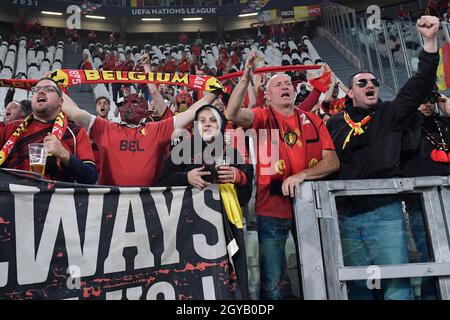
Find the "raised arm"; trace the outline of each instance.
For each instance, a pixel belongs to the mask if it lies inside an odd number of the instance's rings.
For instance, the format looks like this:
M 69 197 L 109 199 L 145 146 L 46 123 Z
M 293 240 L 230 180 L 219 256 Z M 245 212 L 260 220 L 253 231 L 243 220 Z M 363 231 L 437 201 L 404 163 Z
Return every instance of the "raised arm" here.
M 165 110 L 166 106 L 165 105 L 164 100 L 157 87 L 156 84 L 148 83 L 147 82 L 147 86 L 149 90 L 150 94 L 154 100 L 155 110 L 157 114 L 163 114 Z M 150 65 L 150 60 L 149 56 L 146 52 L 140 59 L 146 73 L 147 73 L 151 72 Z
M 254 63 L 256 55 L 256 52 L 251 52 L 248 57 L 246 61 L 243 75 L 238 83 L 233 90 L 228 103 L 227 108 L 227 113 L 226 115 L 227 119 L 240 126 L 246 129 L 251 127 L 254 119 L 254 115 L 252 111 L 247 109 L 241 109 L 240 107 L 243 100 L 249 84 L 252 78 L 255 67 Z
M 162 115 L 164 112 L 166 108 L 166 106 L 164 102 L 164 100 L 157 87 L 156 84 L 147 84 L 147 86 L 154 102 L 155 110 L 157 114 Z
M 418 71 L 406 82 L 397 95 L 392 104 L 395 109 L 397 124 L 403 124 L 418 108 L 423 101 L 433 89 L 436 81 L 436 73 L 439 60 L 437 38 L 437 34 L 439 27 L 439 18 L 432 16 L 422 16 L 417 22 L 417 29 L 423 37 L 423 50 L 419 55 L 419 64 Z
M 84 128 L 88 131 L 91 120 L 93 116 L 88 112 L 79 108 L 75 102 L 67 95 L 63 91 L 63 101 L 62 110 L 67 117 L 72 121 L 79 126 Z
M 334 87 L 336 83 L 336 78 L 333 72 L 332 71 L 331 77 L 331 81 L 328 89 L 323 100 L 324 103 L 329 103 L 330 100 L 332 96 L 334 89 Z

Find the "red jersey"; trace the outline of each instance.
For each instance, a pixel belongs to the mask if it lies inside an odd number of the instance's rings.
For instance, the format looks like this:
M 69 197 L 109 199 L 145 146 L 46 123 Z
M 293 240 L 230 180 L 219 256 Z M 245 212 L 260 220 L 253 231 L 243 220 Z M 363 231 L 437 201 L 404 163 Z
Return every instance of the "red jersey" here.
M 346 105 L 346 98 L 344 97 L 336 99 L 332 98 L 331 98 L 328 106 L 323 103 L 322 104 L 322 108 L 323 110 L 331 115 L 333 115 L 339 113 L 343 111 Z
M 86 60 L 87 61 L 83 61 L 80 67 L 80 69 L 85 70 L 93 70 L 92 63 L 91 65 L 90 61 Z
M 171 140 L 171 135 L 174 129 L 174 120 L 170 119 L 162 121 L 148 123 L 144 126 L 137 128 L 132 128 L 104 119 L 100 117 L 96 117 L 90 129 L 90 137 L 97 146 L 102 161 L 98 183 L 106 185 L 148 187 L 157 182 L 162 168 L 165 151 Z
M 257 150 L 257 180 L 256 203 L 256 215 L 292 219 L 292 207 L 291 198 L 278 195 L 277 191 L 281 194 L 281 186 L 284 180 L 292 175 L 314 166 L 322 159 L 322 150 L 334 150 L 334 145 L 326 127 L 320 118 L 313 114 L 296 109 L 293 115 L 285 117 L 270 107 L 265 109 L 259 108 L 252 109 L 254 116 L 253 129 L 267 129 L 267 134 L 259 138 Z M 276 156 L 276 151 L 271 151 L 268 144 L 271 140 L 273 147 L 278 148 L 278 160 Z M 279 136 L 266 136 L 271 134 L 270 130 L 276 129 Z M 260 131 L 257 136 L 262 136 Z
M 28 144 L 33 143 L 43 143 L 44 138 L 52 131 L 54 121 L 47 123 L 40 122 L 39 120 L 33 119 L 26 128 L 19 138 L 2 167 L 29 171 L 29 159 Z M 68 127 L 61 141 L 64 148 L 83 162 L 87 162 L 94 163 L 94 158 L 90 142 L 85 129 L 81 128 L 69 121 Z M 55 157 L 49 156 L 47 159 L 46 168 L 44 177 L 51 180 L 70 182 L 74 181 L 68 173 L 64 171 L 64 168 L 58 165 Z M 10 137 L 16 128 L 21 124 L 23 120 L 8 122 L 7 124 L 0 123 L 0 145 L 3 146 Z M 75 145 L 73 135 L 75 136 L 76 143 Z M 76 145 L 76 151 L 74 147 Z
M 178 65 L 178 68 L 179 72 L 186 73 L 190 73 L 191 66 L 187 59 L 183 59 Z
M 163 68 L 164 72 L 169 73 L 174 73 L 176 71 L 177 67 L 176 63 L 173 61 L 167 61 Z

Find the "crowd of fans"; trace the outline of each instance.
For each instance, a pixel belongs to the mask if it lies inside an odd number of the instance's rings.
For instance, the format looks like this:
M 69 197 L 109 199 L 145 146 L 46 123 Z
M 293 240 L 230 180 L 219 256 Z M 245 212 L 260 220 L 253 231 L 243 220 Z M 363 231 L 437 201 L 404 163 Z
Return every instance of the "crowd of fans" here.
M 438 61 L 436 33 L 439 25 L 437 17 L 420 18 L 416 27 L 424 39 L 424 48 L 419 56 L 419 71 L 402 88 L 393 102 L 382 102 L 378 99 L 380 82 L 372 72 L 359 72 L 351 77 L 347 86 L 341 83 L 329 66 L 318 59 L 308 62 L 323 65 L 318 73 L 292 71 L 286 74 L 253 74 L 258 62 L 257 50 L 264 52 L 269 47 L 280 52 L 282 65 L 304 64 L 310 48 L 307 44 L 308 37 L 283 39 L 273 31 L 268 41 L 262 33 L 257 41 L 237 39 L 229 43 L 203 44 L 197 41 L 191 47 L 185 34 L 181 34 L 179 45 L 146 46 L 140 51 L 136 46 L 120 54 L 118 44 L 113 34 L 108 45 L 97 44 L 94 30 L 88 35 L 89 49 L 84 55 L 79 69 L 94 69 L 148 72 L 187 73 L 219 77 L 242 69 L 244 76 L 222 82 L 231 89 L 226 93 L 220 90 L 198 93 L 186 89 L 154 84 L 132 85 L 112 84 L 111 93 L 121 122 L 109 121 L 112 100 L 107 96 L 96 97 L 96 116 L 82 109 L 50 78 L 41 79 L 33 88 L 31 101 L 14 101 L 12 89 L 5 102 L 7 115 L 0 127 L 3 167 L 28 170 L 28 153 L 25 142 L 44 142 L 51 153 L 44 178 L 80 183 L 125 186 L 187 185 L 202 190 L 212 183 L 236 185 L 240 206 L 246 206 L 256 185 L 257 227 L 260 245 L 261 288 L 260 293 L 262 299 L 280 299 L 285 247 L 288 233 L 293 230 L 291 198 L 304 180 L 386 178 L 415 175 L 413 168 L 428 168 L 418 175 L 450 175 L 449 122 L 434 109 L 437 104 L 443 113 L 450 115 L 450 99 L 433 92 Z M 337 203 L 343 235 L 346 265 L 358 265 L 362 252 L 352 252 L 355 236 L 351 226 L 359 223 L 363 215 L 371 214 L 373 224 L 364 223 L 368 235 L 378 228 L 385 227 L 385 220 L 402 220 L 401 207 L 395 198 L 383 197 L 376 201 L 361 200 Z M 279 157 L 269 175 L 262 163 L 251 164 L 248 138 L 243 146 L 234 144 L 230 135 L 242 136 L 249 129 L 278 129 Z M 400 222 L 388 232 L 397 236 L 388 239 L 395 244 L 387 258 L 380 258 L 375 264 L 406 263 L 404 225 Z M 408 281 L 386 281 L 384 295 L 385 299 L 409 299 L 413 296 Z M 367 293 L 356 282 L 353 298 L 367 298 Z M 256 143 L 256 153 L 276 137 L 266 137 Z M 66 35 L 79 44 L 77 31 Z M 209 158 L 203 156 L 210 145 L 215 147 Z M 195 148 L 182 149 L 197 143 L 202 147 L 196 153 Z M 175 155 L 189 160 L 182 163 L 175 161 Z M 90 61 L 97 58 L 102 62 L 94 66 Z M 380 252 L 371 252 L 372 257 L 381 257 Z M 359 237 L 358 242 L 370 241 Z M 278 34 L 284 36 L 285 30 Z

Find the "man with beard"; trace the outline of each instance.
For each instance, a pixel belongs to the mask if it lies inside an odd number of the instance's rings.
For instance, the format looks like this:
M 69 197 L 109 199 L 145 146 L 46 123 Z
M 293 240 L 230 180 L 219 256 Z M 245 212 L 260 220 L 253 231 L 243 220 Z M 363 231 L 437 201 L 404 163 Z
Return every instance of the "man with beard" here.
M 370 72 L 359 72 L 350 78 L 347 95 L 352 99 L 352 105 L 345 108 L 344 112 L 336 114 L 328 121 L 327 126 L 332 137 L 341 163 L 341 167 L 335 178 L 340 180 L 359 179 L 381 179 L 401 176 L 400 158 L 402 143 L 402 133 L 421 103 L 432 90 L 436 79 L 436 72 L 439 61 L 437 34 L 439 27 L 439 20 L 432 16 L 422 16 L 417 22 L 417 29 L 423 37 L 423 50 L 419 55 L 419 71 L 407 81 L 393 101 L 379 102 L 379 80 Z M 364 196 L 338 197 L 336 201 L 345 266 L 401 264 L 409 262 L 405 222 L 403 216 L 401 200 L 394 195 L 382 195 L 378 196 Z M 413 299 L 409 278 L 387 279 L 382 284 L 384 299 L 406 300 Z M 368 290 L 366 281 L 348 282 L 349 294 L 350 299 L 373 299 L 373 292 Z
M 85 130 L 68 121 L 61 109 L 63 102 L 62 91 L 52 79 L 43 78 L 32 89 L 32 113 L 22 121 L 15 121 L 0 124 L 0 145 L 3 146 L 0 152 L 0 165 L 4 167 L 29 171 L 29 162 L 28 143 L 45 143 L 49 153 L 45 169 L 44 177 L 52 180 L 93 184 L 98 179 L 91 147 Z

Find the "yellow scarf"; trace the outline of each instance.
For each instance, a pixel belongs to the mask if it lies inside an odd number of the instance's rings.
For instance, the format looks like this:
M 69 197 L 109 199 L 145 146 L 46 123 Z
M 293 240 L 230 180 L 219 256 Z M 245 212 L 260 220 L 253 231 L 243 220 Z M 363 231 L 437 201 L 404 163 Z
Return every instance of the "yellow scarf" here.
M 347 136 L 346 137 L 343 144 L 342 149 L 345 149 L 346 146 L 350 140 L 352 135 L 355 136 L 363 134 L 365 132 L 363 128 L 361 127 L 368 123 L 371 119 L 371 115 L 366 116 L 366 117 L 359 122 L 355 123 L 350 117 L 347 112 L 344 112 L 344 119 L 348 125 L 351 129 Z
M 225 184 L 219 184 L 219 191 L 221 195 L 221 199 L 226 213 L 229 221 L 235 225 L 238 229 L 243 229 L 242 214 L 242 210 L 238 200 L 235 184 L 227 183 Z

